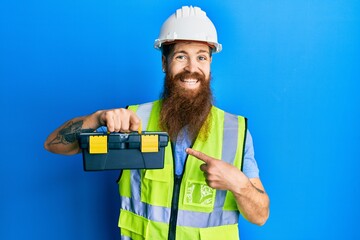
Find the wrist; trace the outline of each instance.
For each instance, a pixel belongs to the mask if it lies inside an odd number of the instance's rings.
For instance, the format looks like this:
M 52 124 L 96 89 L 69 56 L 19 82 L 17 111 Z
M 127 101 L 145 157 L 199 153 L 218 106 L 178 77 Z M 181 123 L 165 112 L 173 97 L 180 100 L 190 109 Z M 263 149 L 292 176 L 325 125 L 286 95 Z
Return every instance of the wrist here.
M 238 183 L 235 187 L 233 191 L 232 191 L 234 195 L 244 195 L 252 188 L 252 184 L 250 180 L 242 173 L 242 174 L 239 178 L 237 182 Z

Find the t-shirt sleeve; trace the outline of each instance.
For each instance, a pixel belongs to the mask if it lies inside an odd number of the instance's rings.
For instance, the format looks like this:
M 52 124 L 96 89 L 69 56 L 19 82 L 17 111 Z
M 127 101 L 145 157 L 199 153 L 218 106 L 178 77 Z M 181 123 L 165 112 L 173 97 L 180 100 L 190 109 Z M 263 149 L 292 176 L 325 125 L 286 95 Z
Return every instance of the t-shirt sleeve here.
M 243 173 L 249 178 L 259 178 L 259 171 L 257 163 L 255 159 L 255 154 L 254 152 L 253 139 L 248 129 L 246 135 L 245 147 L 245 151 L 243 165 Z

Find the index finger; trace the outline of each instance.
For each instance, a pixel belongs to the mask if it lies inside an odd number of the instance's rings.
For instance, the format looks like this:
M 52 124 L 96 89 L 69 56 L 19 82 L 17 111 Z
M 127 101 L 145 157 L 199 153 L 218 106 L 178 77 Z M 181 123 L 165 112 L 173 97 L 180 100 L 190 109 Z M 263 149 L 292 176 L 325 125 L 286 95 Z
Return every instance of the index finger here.
M 187 148 L 186 151 L 187 154 L 191 155 L 204 162 L 207 164 L 211 162 L 214 159 L 209 156 L 203 153 L 190 148 Z

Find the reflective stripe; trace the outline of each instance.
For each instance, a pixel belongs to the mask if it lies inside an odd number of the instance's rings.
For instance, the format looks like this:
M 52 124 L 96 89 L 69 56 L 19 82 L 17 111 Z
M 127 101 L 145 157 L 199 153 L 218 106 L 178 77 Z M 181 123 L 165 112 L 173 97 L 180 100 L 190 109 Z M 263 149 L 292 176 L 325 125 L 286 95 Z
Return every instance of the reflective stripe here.
M 121 235 L 121 238 L 119 239 L 124 240 L 132 240 L 132 238 L 129 238 L 131 237 Z
M 178 210 L 178 214 L 177 225 L 182 226 L 201 228 L 208 227 L 213 227 L 223 225 L 234 224 L 238 222 L 239 212 L 235 211 L 224 211 L 221 209 L 214 209 L 214 211 L 210 213 L 199 212 L 195 212 L 183 210 Z M 122 197 L 121 208 L 129 211 L 133 211 L 135 207 L 135 213 L 148 219 L 152 221 L 168 223 L 169 222 L 171 209 L 165 207 L 155 206 L 141 202 L 137 202 L 135 206 L 131 205 L 131 199 L 126 197 Z M 187 221 L 191 218 L 191 222 Z
M 142 125 L 143 131 L 147 129 L 148 123 L 150 116 L 153 105 L 153 102 L 148 102 L 150 103 L 147 103 L 139 105 L 138 109 L 137 109 L 136 113 L 141 120 L 142 121 Z
M 130 175 L 131 191 L 131 196 L 134 202 L 141 202 L 141 178 L 140 171 L 139 169 L 135 169 L 130 171 L 131 177 Z M 130 210 L 135 213 L 144 217 L 143 210 L 140 205 L 136 204 L 137 205 L 128 205 L 132 207 Z
M 222 160 L 230 164 L 233 164 L 237 149 L 238 141 L 238 117 L 234 115 L 227 113 L 225 113 L 224 118 L 224 130 L 223 141 L 222 156 Z
M 235 156 L 236 155 L 238 136 L 238 117 L 234 115 L 225 112 L 224 117 L 224 131 L 223 135 L 222 154 L 222 160 L 232 165 L 233 165 Z M 217 190 L 216 195 L 215 203 L 214 204 L 214 208 L 220 208 L 225 205 L 224 204 L 226 197 L 227 190 Z
M 181 210 L 178 211 L 177 225 L 198 228 L 214 227 L 223 225 L 234 224 L 238 222 L 239 213 L 236 211 L 224 211 L 221 209 L 217 209 L 219 210 L 214 209 L 211 213 L 196 212 Z
M 162 222 L 168 223 L 170 218 L 170 208 L 162 207 L 158 206 L 154 206 L 140 201 L 135 204 L 135 206 L 131 204 L 132 200 L 130 198 L 126 197 L 122 197 L 121 202 L 121 209 L 127 210 L 133 212 L 134 212 L 139 215 L 153 221 Z

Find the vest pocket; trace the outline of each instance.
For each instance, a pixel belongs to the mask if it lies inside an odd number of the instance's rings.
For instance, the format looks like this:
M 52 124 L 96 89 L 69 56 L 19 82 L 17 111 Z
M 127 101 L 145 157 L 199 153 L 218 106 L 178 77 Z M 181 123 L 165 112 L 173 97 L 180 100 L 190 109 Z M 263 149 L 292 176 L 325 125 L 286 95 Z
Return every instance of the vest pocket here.
M 126 210 L 121 210 L 120 212 L 120 216 L 118 224 L 119 228 L 120 226 L 121 235 L 130 237 L 132 239 L 140 240 L 145 239 L 145 236 L 148 224 L 148 219 L 144 218 Z
M 152 205 L 161 206 L 167 206 L 170 201 L 171 196 L 170 189 L 171 185 L 172 171 L 171 165 L 165 164 L 163 169 L 159 170 L 146 170 L 143 177 L 142 181 L 141 190 L 141 200 Z
M 145 170 L 144 178 L 150 180 L 152 180 L 160 182 L 169 182 L 169 181 L 171 177 L 171 165 L 165 164 L 163 169 L 147 170 Z
M 200 228 L 200 239 L 205 240 L 217 240 L 221 239 L 232 240 L 239 240 L 238 225 L 239 224 L 233 224 L 231 225 L 227 225 L 215 227 L 204 228 Z
M 196 207 L 197 211 L 198 211 L 200 207 L 204 209 L 209 209 L 209 210 L 213 209 L 215 200 L 216 192 L 216 190 L 208 186 L 204 181 L 189 180 L 186 182 L 185 189 L 184 203 L 185 207 L 186 205 L 190 207 Z

